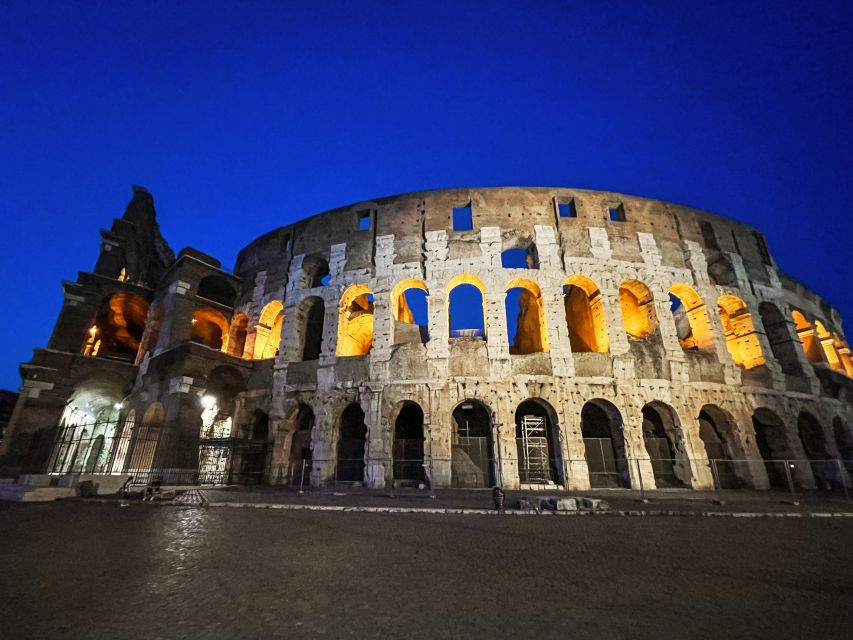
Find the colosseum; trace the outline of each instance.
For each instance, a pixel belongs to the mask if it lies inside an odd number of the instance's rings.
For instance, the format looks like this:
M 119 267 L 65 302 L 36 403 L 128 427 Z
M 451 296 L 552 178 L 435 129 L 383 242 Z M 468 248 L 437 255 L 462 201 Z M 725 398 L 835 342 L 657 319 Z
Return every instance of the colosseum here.
M 479 487 L 585 490 L 591 488 L 772 488 L 831 489 L 849 485 L 853 451 L 853 361 L 835 308 L 806 287 L 779 271 L 760 232 L 733 220 L 672 203 L 608 192 L 561 188 L 493 188 L 426 191 L 360 202 L 274 229 L 243 248 L 231 273 L 216 259 L 190 247 L 175 255 L 159 232 L 152 195 L 136 186 L 126 212 L 101 234 L 100 255 L 93 270 L 63 283 L 64 301 L 49 342 L 20 367 L 23 385 L 1 453 L 5 472 L 51 476 L 161 476 L 166 483 L 360 484 L 367 487 L 412 486 L 424 488 Z

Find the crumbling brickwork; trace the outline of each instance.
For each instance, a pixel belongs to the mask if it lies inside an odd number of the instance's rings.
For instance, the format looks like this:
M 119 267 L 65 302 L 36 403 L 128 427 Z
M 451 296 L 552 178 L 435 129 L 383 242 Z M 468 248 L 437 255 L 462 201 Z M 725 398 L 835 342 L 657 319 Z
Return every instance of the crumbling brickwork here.
M 838 314 L 828 303 L 778 270 L 759 231 L 724 218 L 673 204 L 615 193 L 556 188 L 453 189 L 400 195 L 336 209 L 269 232 L 242 249 L 232 274 L 211 257 L 188 247 L 175 256 L 158 232 L 151 195 L 137 187 L 128 209 L 104 236 L 96 269 L 64 284 L 66 298 L 50 342 L 21 367 L 22 390 L 3 445 L 4 467 L 35 472 L 161 473 L 165 476 L 215 482 L 360 482 L 375 488 L 395 482 L 443 487 L 462 486 L 682 486 L 710 489 L 714 484 L 766 488 L 778 480 L 772 459 L 812 460 L 793 469 L 802 487 L 850 481 L 843 469 L 827 472 L 817 463 L 845 456 L 853 443 L 853 365 Z M 473 229 L 453 230 L 453 209 L 470 207 Z M 465 287 L 475 310 L 453 308 L 451 292 Z M 505 266 L 512 250 L 521 250 L 522 263 Z M 418 296 L 426 301 L 421 318 L 413 311 Z M 506 299 L 517 290 L 513 311 Z

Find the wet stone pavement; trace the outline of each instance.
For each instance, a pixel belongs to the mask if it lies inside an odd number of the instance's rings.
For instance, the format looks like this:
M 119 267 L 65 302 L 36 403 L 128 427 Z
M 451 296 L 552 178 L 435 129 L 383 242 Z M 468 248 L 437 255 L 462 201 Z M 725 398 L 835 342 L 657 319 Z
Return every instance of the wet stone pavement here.
M 228 509 L 161 505 L 66 502 L 39 504 L 0 504 L 0 635 L 4 638 L 575 638 L 732 638 L 849 637 L 853 618 L 853 519 L 633 518 L 540 518 Z

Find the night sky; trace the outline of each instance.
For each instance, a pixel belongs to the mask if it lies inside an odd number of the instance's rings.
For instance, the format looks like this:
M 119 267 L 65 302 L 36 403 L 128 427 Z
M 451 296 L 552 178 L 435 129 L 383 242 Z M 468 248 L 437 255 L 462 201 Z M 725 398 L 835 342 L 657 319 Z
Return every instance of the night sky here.
M 232 266 L 240 248 L 262 233 L 305 216 L 363 199 L 432 188 L 511 185 L 580 187 L 656 197 L 712 211 L 762 228 L 782 269 L 822 294 L 853 322 L 850 273 L 853 131 L 853 3 L 849 2 L 460 2 L 188 2 L 44 2 L 5 0 L 0 21 L 0 211 L 2 215 L 3 337 L 0 347 L 0 387 L 18 388 L 17 364 L 47 342 L 62 301 L 60 282 L 95 266 L 100 230 L 123 212 L 136 182 L 154 194 L 162 231 L 175 251 L 190 244 Z

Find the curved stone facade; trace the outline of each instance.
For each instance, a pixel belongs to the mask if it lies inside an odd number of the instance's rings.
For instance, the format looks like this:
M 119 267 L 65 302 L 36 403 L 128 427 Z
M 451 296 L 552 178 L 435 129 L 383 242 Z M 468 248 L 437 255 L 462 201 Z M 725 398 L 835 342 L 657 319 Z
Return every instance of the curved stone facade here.
M 267 233 L 241 250 L 233 274 L 222 270 L 217 260 L 189 248 L 174 256 L 158 232 L 151 196 L 138 187 L 126 212 L 104 236 L 96 270 L 65 286 L 65 302 L 50 343 L 22 367 L 23 389 L 4 446 L 6 467 L 60 473 L 161 473 L 168 479 L 201 474 L 201 480 L 282 483 L 360 482 L 376 488 L 395 482 L 435 486 L 522 486 L 741 487 L 768 488 L 787 474 L 800 488 L 827 487 L 850 482 L 844 464 L 830 462 L 853 454 L 853 365 L 837 312 L 825 301 L 778 270 L 759 231 L 729 219 L 666 202 L 614 193 L 571 189 L 510 187 L 429 191 L 377 199 L 326 212 Z

